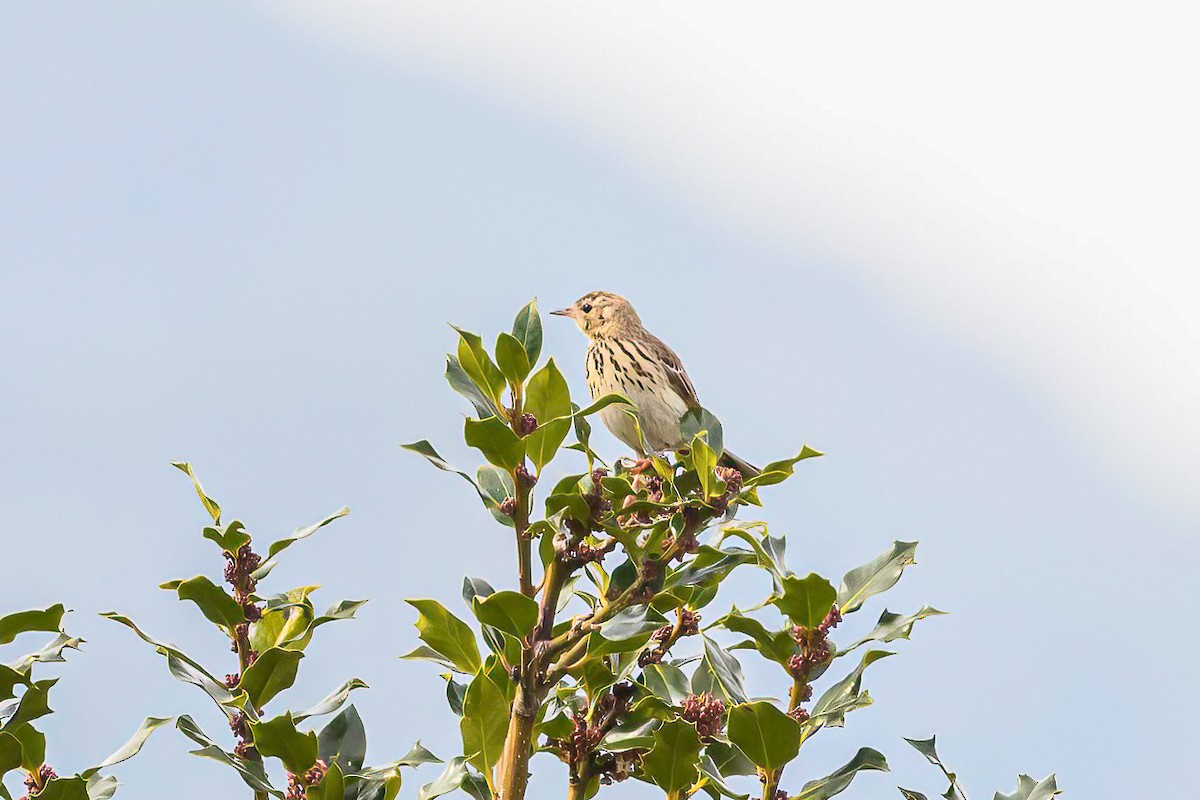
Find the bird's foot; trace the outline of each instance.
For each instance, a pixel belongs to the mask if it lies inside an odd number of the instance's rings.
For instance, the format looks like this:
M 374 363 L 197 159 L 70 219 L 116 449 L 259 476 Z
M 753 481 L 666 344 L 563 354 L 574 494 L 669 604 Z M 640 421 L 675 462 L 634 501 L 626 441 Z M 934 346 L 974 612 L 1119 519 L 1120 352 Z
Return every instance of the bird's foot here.
M 653 458 L 647 457 L 632 462 L 628 471 L 632 474 L 639 474 L 653 468 Z

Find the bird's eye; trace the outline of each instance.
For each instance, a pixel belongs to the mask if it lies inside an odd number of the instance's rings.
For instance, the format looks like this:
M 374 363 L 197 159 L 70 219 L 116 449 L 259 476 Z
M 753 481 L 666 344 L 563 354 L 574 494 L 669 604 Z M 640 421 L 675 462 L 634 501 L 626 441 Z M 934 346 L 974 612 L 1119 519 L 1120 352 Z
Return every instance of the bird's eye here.
M 583 303 L 580 308 L 585 314 L 590 312 L 593 308 L 591 304 L 587 303 Z

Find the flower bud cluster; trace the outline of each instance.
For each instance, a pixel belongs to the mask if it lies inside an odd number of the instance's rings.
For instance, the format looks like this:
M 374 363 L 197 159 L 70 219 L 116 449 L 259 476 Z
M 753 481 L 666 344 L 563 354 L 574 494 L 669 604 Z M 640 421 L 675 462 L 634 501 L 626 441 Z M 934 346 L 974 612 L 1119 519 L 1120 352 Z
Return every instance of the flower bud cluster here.
M 53 768 L 46 764 L 42 764 L 36 772 L 28 772 L 24 779 L 24 784 L 29 794 L 23 796 L 20 800 L 29 800 L 30 798 L 39 796 L 46 787 L 49 781 L 58 777 Z
M 795 678 L 805 680 L 819 667 L 826 663 L 832 657 L 833 649 L 827 634 L 841 621 L 842 617 L 839 609 L 834 605 L 820 624 L 815 629 L 797 625 L 792 628 L 792 636 L 800 646 L 800 652 L 789 659 L 788 670 Z
M 252 574 L 261 566 L 262 558 L 253 551 L 249 542 L 239 548 L 235 554 L 225 550 L 224 555 L 227 561 L 224 572 L 225 581 L 232 587 L 234 598 L 242 608 L 245 617 L 248 622 L 255 622 L 262 618 L 262 609 L 253 601 L 252 596 L 257 587 L 257 580 Z M 240 637 L 242 625 L 248 627 L 247 623 L 241 623 L 237 632 Z
M 323 760 L 318 759 L 316 764 L 302 775 L 298 775 L 288 772 L 288 789 L 284 800 L 305 800 L 307 789 L 320 783 L 328 770 L 328 764 Z
M 519 416 L 515 422 L 515 431 L 519 436 L 524 437 L 529 435 L 536 431 L 538 427 L 538 419 L 532 414 L 528 413 L 524 413 Z
M 738 469 L 727 467 L 716 467 L 715 472 L 716 476 L 726 484 L 726 489 L 724 493 L 710 501 L 712 506 L 720 513 L 727 511 L 731 502 L 737 497 L 741 490 L 743 483 L 743 477 Z
M 634 492 L 625 498 L 624 505 L 628 506 L 642 499 L 654 503 L 661 503 L 664 497 L 662 477 L 653 474 L 636 473 L 633 478 L 631 484 Z M 629 520 L 638 525 L 647 526 L 653 524 L 654 518 L 663 516 L 672 512 L 665 510 L 654 512 L 643 510 L 632 515 Z M 639 496 L 643 491 L 647 492 L 644 499 Z
M 557 750 L 561 759 L 570 766 L 572 781 L 576 782 L 583 766 L 592 759 L 601 772 L 621 776 L 609 779 L 624 780 L 632 766 L 621 767 L 619 755 L 614 762 L 613 756 L 597 756 L 596 750 L 606 734 L 625 717 L 634 693 L 634 685 L 628 682 L 623 682 L 614 685 L 609 692 L 599 700 L 592 715 L 593 723 L 588 725 L 586 713 L 572 714 L 573 730 L 568 740 L 552 740 L 549 744 Z
M 689 695 L 684 701 L 681 708 L 681 716 L 684 720 L 694 724 L 702 741 L 708 741 L 720 735 L 724 727 L 726 710 L 724 702 L 708 693 L 703 693 L 699 695 Z

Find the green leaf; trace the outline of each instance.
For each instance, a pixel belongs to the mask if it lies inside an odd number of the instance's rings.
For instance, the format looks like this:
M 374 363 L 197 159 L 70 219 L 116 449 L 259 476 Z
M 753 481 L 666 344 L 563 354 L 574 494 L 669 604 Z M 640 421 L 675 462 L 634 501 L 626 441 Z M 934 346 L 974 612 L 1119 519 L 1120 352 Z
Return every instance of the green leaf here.
M 699 694 L 706 692 L 720 699 L 728 705 L 743 703 L 747 701 L 741 667 L 737 659 L 709 637 L 701 633 L 703 644 L 703 652 L 700 663 L 692 677 L 692 693 Z
M 748 800 L 749 794 L 736 792 L 725 782 L 724 776 L 707 750 L 701 757 L 699 764 L 700 771 L 707 782 L 703 789 L 713 798 L 725 797 L 734 800 Z
M 522 308 L 517 315 L 512 328 L 512 334 L 515 339 L 522 344 L 527 356 L 527 360 L 530 365 L 536 364 L 540 356 L 543 338 L 542 326 L 536 305 L 536 298 Z
M 50 779 L 42 790 L 34 796 L 39 800 L 88 800 L 87 783 L 85 779 L 77 776 Z
M 80 776 L 86 779 L 91 777 L 102 770 L 123 762 L 135 756 L 141 749 L 145 742 L 155 730 L 173 721 L 172 717 L 164 718 L 147 717 L 128 741 L 98 764 L 81 772 Z
M 57 678 L 32 682 L 16 703 L 10 703 L 0 708 L 0 727 L 11 730 L 19 727 L 24 724 L 52 713 L 52 709 L 48 706 L 48 692 L 57 682 Z
M 666 618 L 648 605 L 642 604 L 628 607 L 601 624 L 592 635 L 588 647 L 589 653 L 596 655 L 640 650 L 647 642 L 655 630 L 667 624 Z
M 632 402 L 625 396 L 619 393 L 608 393 L 595 400 L 587 406 L 580 410 L 573 411 L 572 415 L 574 419 L 578 420 L 597 413 L 607 407 L 616 404 L 628 406 L 633 406 Z
M 724 776 L 755 775 L 757 770 L 755 766 L 740 749 L 728 742 L 717 739 L 707 745 L 706 752 L 712 759 L 720 774 Z
M 460 470 L 442 458 L 426 439 L 408 444 L 401 444 L 402 448 L 421 455 L 437 468 L 460 476 L 474 488 L 485 506 L 498 520 L 507 525 L 512 526 L 512 520 L 499 512 L 499 503 L 515 492 L 509 491 L 500 497 L 498 486 L 503 485 L 504 479 L 495 477 L 492 472 L 506 474 L 505 471 L 489 466 L 482 467 L 479 472 L 480 479 L 489 481 L 487 487 L 483 486 L 466 473 Z M 511 475 L 507 482 L 511 485 Z M 485 469 L 490 472 L 485 476 Z
M 692 464 L 705 499 L 711 498 L 717 494 L 718 480 L 714 473 L 717 463 L 717 453 L 701 436 L 697 435 L 691 441 L 690 450 Z
M 350 512 L 349 507 L 342 507 L 317 522 L 307 526 L 298 527 L 291 536 L 273 542 L 269 547 L 266 560 L 253 573 L 254 580 L 263 580 L 274 568 L 278 562 L 278 556 L 294 543 L 308 537 L 335 520 L 347 516 Z
M 515 591 L 500 591 L 482 599 L 476 597 L 472 603 L 473 611 L 480 622 L 520 639 L 528 635 L 538 620 L 538 604 L 531 598 Z
M 481 670 L 468 685 L 464 700 L 464 711 L 460 724 L 464 752 L 468 762 L 486 775 L 491 775 L 503 749 L 509 720 L 509 707 L 506 697 L 486 671 Z
M 717 624 L 733 632 L 740 633 L 751 637 L 754 648 L 765 658 L 785 666 L 797 649 L 797 645 L 789 630 L 770 631 L 758 620 L 741 614 L 736 608 L 729 614 L 717 621 Z
M 511 385 L 518 385 L 527 377 L 531 369 L 531 365 L 528 355 L 521 342 L 508 333 L 501 332 L 498 336 L 495 349 L 498 366 Z
M 512 470 L 519 464 L 524 456 L 525 447 L 522 441 L 507 424 L 497 417 L 490 417 L 483 420 L 466 418 L 464 422 L 464 437 L 467 444 L 480 451 L 489 462 L 507 470 Z
M 308 787 L 305 792 L 305 800 L 344 800 L 346 792 L 345 779 L 343 773 L 338 764 L 330 764 L 329 768 L 321 779 L 316 785 Z
M 190 464 L 186 462 L 171 462 L 171 465 L 182 471 L 189 476 L 202 503 L 215 524 L 220 524 L 221 509 L 218 503 L 208 496 L 202 486 L 198 478 L 195 474 Z
M 844 614 L 851 613 L 859 609 L 867 599 L 891 588 L 900 578 L 906 566 L 915 563 L 915 550 L 918 542 L 906 542 L 896 541 L 891 548 L 866 564 L 847 572 L 843 579 L 838 595 L 839 610 Z
M 884 610 L 874 628 L 868 635 L 835 654 L 839 657 L 854 650 L 861 646 L 873 641 L 890 642 L 899 639 L 909 639 L 913 627 L 916 622 L 931 616 L 942 615 L 946 613 L 929 606 L 923 606 L 919 611 L 907 617 Z
M 782 582 L 783 595 L 772 602 L 775 606 L 795 624 L 810 629 L 817 628 L 825 618 L 839 595 L 827 579 L 811 572 L 807 577 L 801 579 L 794 576 L 785 577 Z
M 318 746 L 316 734 L 310 731 L 303 733 L 297 730 L 295 721 L 289 712 L 269 720 L 250 724 L 255 747 L 263 757 L 275 757 L 280 759 L 289 772 L 300 775 L 304 773 L 314 765 L 318 757 Z
M 701 748 L 701 742 L 694 726 L 681 720 L 664 723 L 654 734 L 654 745 L 643 758 L 642 768 L 647 778 L 669 794 L 680 792 L 690 787 L 699 778 L 697 765 Z
M 201 749 L 190 752 L 194 755 L 204 757 L 232 767 L 249 787 L 256 791 L 266 792 L 276 797 L 282 798 L 283 794 L 271 786 L 260 761 L 248 761 L 224 750 L 202 731 L 189 716 L 185 715 L 177 720 L 176 727 L 186 736 L 201 745 Z
M 500 509 L 502 503 L 509 497 L 515 497 L 515 488 L 511 474 L 505 470 L 490 464 L 479 466 L 477 473 L 478 490 L 485 505 L 497 521 L 509 527 L 514 527 L 514 520 Z
M 491 359 L 478 335 L 456 328 L 460 338 L 457 350 L 457 361 L 467 376 L 494 406 L 499 408 L 506 383 L 504 375 Z
M 366 754 L 366 732 L 360 716 L 354 705 L 350 705 L 331 720 L 321 731 L 318 737 L 318 749 L 319 757 L 328 763 L 338 763 L 347 773 L 355 773 L 361 770 Z
M 27 654 L 6 666 L 0 664 L 0 700 L 13 695 L 5 693 L 13 686 L 5 676 L 7 672 L 24 675 L 28 675 L 34 663 L 64 662 L 65 658 L 62 652 L 66 649 L 77 649 L 83 640 L 60 632 L 53 640 L 37 651 Z
M 406 601 L 418 611 L 420 616 L 415 624 L 421 640 L 460 671 L 469 674 L 477 672 L 481 666 L 481 658 L 474 635 L 466 624 L 452 614 L 435 599 L 410 599 Z
M 767 701 L 739 704 L 730 710 L 728 724 L 728 738 L 735 745 L 758 767 L 769 773 L 781 769 L 798 754 L 801 734 L 799 725 L 796 721 Z
M 314 706 L 304 711 L 294 714 L 294 722 L 299 723 L 311 717 L 322 716 L 338 710 L 348 699 L 351 692 L 356 689 L 368 688 L 367 684 L 359 678 L 353 678 L 345 683 Z
M 961 788 L 958 783 L 956 774 L 948 769 L 941 760 L 936 751 L 936 736 L 923 740 L 905 739 L 910 745 L 924 756 L 928 761 L 939 769 L 948 780 L 949 785 L 943 796 L 949 800 L 966 800 L 965 792 Z M 996 800 L 1006 800 L 1003 796 L 997 793 Z M 1015 800 L 1024 800 L 1018 794 Z
M 239 686 L 247 695 L 251 704 L 256 708 L 261 708 L 279 693 L 293 685 L 296 677 L 299 662 L 303 655 L 301 651 L 274 647 L 262 652 L 255 662 L 243 672 Z
M 0 770 L 0 777 L 7 770 L 20 766 L 28 772 L 34 772 L 44 763 L 46 752 L 46 736 L 29 724 L 9 726 L 3 735 L 16 744 L 16 761 Z M 9 757 L 14 755 L 9 744 Z
M 456 357 L 452 355 L 447 355 L 445 377 L 451 388 L 470 401 L 481 419 L 490 416 L 501 416 L 497 404 L 483 391 L 476 384 L 468 375 Z
M 682 671 L 677 666 L 659 663 L 649 665 L 644 668 L 641 680 L 643 684 L 652 694 L 673 706 L 681 705 L 686 698 L 691 692 L 688 679 Z
M 0 779 L 6 773 L 22 766 L 23 752 L 22 742 L 10 732 L 3 730 L 0 734 Z M 44 753 L 44 736 L 43 738 L 43 755 Z
M 244 526 L 240 521 L 234 520 L 222 529 L 211 527 L 205 527 L 202 532 L 203 537 L 218 544 L 224 552 L 235 553 L 243 546 L 251 541 L 251 536 L 245 532 Z
M 199 575 L 190 579 L 173 581 L 159 585 L 161 589 L 176 591 L 179 600 L 193 602 L 207 619 L 221 627 L 230 630 L 245 620 L 244 610 L 232 596 L 205 576 Z
M 901 787 L 897 787 L 901 794 L 904 800 L 928 800 L 927 796 L 919 792 Z
M 782 592 L 782 579 L 791 573 L 784 564 L 784 556 L 785 540 L 781 537 L 773 537 L 768 534 L 765 523 L 751 523 L 740 526 L 731 526 L 723 528 L 713 545 L 720 547 L 727 538 L 737 538 L 748 544 L 756 555 L 759 566 L 770 574 L 776 591 Z M 756 537 L 750 528 L 759 527 L 762 532 L 762 538 Z
M 841 727 L 844 723 L 844 713 L 872 704 L 869 693 L 861 690 L 862 674 L 868 666 L 876 661 L 895 654 L 889 651 L 869 650 L 862 658 L 859 665 L 847 676 L 827 689 L 817 700 L 810 713 L 810 723 L 833 727 Z
M 807 782 L 799 794 L 791 800 L 827 800 L 847 789 L 860 771 L 874 770 L 886 772 L 890 770 L 885 757 L 879 752 L 871 748 L 864 747 L 847 763 L 826 777 Z
M 1027 775 L 1023 774 L 1019 776 L 1017 788 L 1010 794 L 996 792 L 993 800 L 1048 800 L 1063 793 L 1057 787 L 1055 775 L 1051 774 L 1039 781 L 1034 779 Z
M 530 378 L 526 387 L 526 396 L 523 410 L 533 415 L 539 422 L 538 428 L 525 439 L 526 451 L 539 472 L 554 456 L 570 429 L 572 410 L 569 387 L 552 358 L 547 364 Z
M 713 414 L 706 409 L 698 407 L 687 411 L 680 419 L 681 434 L 684 441 L 691 441 L 700 435 L 714 455 L 714 461 L 724 452 L 723 445 L 723 432 L 721 423 Z
M 11 643 L 18 635 L 28 632 L 59 632 L 62 617 L 66 613 L 63 604 L 56 604 L 45 609 L 23 611 L 0 617 L 0 645 Z
M 793 475 L 795 464 L 801 461 L 810 458 L 822 456 L 824 454 L 805 445 L 797 456 L 780 461 L 772 462 L 763 467 L 760 474 L 746 480 L 744 486 L 749 488 L 779 484 Z
M 460 756 L 453 759 L 448 763 L 439 777 L 432 782 L 421 787 L 418 793 L 417 800 L 432 800 L 455 791 L 460 788 L 468 776 L 468 772 L 465 758 Z

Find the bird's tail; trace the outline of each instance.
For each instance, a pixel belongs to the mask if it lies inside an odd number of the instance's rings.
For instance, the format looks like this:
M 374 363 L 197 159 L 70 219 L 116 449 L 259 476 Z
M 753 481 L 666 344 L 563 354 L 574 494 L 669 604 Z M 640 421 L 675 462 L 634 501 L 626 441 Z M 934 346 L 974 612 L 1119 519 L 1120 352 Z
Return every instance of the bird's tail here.
M 754 477 L 760 474 L 761 470 L 727 450 L 725 450 L 720 460 L 721 466 L 731 467 L 738 470 L 744 479 Z

